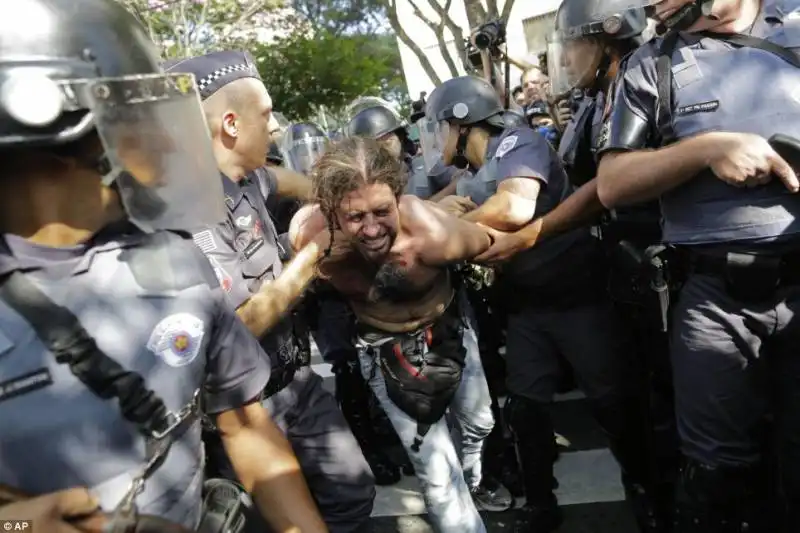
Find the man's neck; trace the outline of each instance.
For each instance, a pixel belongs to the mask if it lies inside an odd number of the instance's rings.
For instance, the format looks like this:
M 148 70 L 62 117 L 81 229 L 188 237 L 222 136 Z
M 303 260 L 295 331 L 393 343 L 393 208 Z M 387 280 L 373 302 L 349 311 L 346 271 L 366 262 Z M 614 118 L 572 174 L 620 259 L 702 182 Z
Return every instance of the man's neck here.
M 72 246 L 84 242 L 108 224 L 124 217 L 124 212 L 115 193 L 98 182 L 91 184 L 81 179 L 73 180 L 66 176 L 57 178 L 28 176 L 25 180 L 6 180 L 0 187 L 0 223 L 3 232 L 20 236 L 33 243 L 51 247 Z
M 215 144 L 214 148 L 215 156 L 219 170 L 231 180 L 238 183 L 240 181 L 246 176 L 248 172 L 241 163 L 236 155 L 233 151 L 221 146 Z

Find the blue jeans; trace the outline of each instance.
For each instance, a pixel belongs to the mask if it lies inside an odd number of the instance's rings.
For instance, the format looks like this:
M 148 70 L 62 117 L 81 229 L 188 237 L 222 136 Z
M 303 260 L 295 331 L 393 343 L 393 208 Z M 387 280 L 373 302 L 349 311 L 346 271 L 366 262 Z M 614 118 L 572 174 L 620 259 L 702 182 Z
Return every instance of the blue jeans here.
M 362 373 L 386 413 L 408 454 L 422 487 L 429 516 L 436 531 L 443 533 L 485 533 L 486 529 L 471 497 L 470 489 L 477 487 L 481 480 L 481 454 L 484 441 L 494 426 L 489 390 L 481 363 L 476 334 L 473 327 L 465 327 L 462 343 L 466 350 L 466 359 L 461 383 L 449 407 L 449 416 L 435 423 L 426 435 L 418 453 L 411 450 L 417 430 L 417 422 L 402 411 L 389 399 L 383 375 L 372 357 L 366 353 L 365 348 L 359 348 L 359 357 Z M 452 421 L 460 438 L 457 447 L 453 444 L 447 419 Z

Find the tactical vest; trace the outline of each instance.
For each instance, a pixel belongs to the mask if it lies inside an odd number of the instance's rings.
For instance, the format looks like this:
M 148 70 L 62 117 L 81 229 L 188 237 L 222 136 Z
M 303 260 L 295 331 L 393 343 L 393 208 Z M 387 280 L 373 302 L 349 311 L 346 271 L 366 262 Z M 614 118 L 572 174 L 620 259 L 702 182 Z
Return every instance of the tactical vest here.
M 680 34 L 672 51 L 664 49 L 665 40 L 661 41 L 662 59 L 657 60 L 658 80 L 663 87 L 671 87 L 671 113 L 658 115 L 659 131 L 665 144 L 709 131 L 726 131 L 757 134 L 767 139 L 779 133 L 800 139 L 800 70 L 776 55 L 762 49 L 734 46 L 720 39 L 690 34 Z M 745 240 L 768 241 L 800 232 L 800 201 L 776 178 L 766 185 L 743 189 L 730 186 L 717 178 L 708 170 L 677 188 L 664 194 L 661 199 L 665 241 L 680 244 L 702 244 Z M 787 17 L 782 24 L 771 26 L 760 18 L 762 38 L 789 49 L 800 48 L 800 19 Z

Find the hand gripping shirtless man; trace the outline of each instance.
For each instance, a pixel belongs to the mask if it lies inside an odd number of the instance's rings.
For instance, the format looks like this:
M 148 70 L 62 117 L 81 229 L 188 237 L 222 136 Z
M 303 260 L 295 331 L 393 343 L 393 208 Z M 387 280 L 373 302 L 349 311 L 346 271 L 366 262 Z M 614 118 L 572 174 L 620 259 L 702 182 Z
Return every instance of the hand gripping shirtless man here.
M 319 264 L 319 274 L 348 300 L 357 318 L 360 369 L 404 443 L 422 486 L 429 514 L 437 532 L 485 532 L 484 526 L 472 498 L 480 497 L 481 448 L 493 425 L 489 392 L 479 356 L 477 339 L 451 267 L 480 253 L 490 245 L 492 239 L 481 227 L 454 217 L 430 203 L 403 193 L 406 176 L 400 162 L 371 139 L 349 138 L 327 150 L 311 172 L 316 203 L 303 207 L 293 219 L 290 231 L 293 246 L 298 250 L 324 232 L 330 235 L 331 244 L 325 259 Z M 447 409 L 460 430 L 460 459 L 443 413 Z

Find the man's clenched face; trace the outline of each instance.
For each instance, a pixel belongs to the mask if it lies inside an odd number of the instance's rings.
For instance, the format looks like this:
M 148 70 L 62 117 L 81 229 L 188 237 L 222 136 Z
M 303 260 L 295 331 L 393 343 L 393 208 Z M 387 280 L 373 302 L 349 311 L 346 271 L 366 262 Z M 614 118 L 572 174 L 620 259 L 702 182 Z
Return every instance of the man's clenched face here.
M 391 248 L 397 235 L 399 227 L 399 213 L 397 199 L 389 186 L 382 183 L 374 183 L 360 188 L 347 194 L 341 203 L 337 213 L 338 222 L 343 232 L 366 258 L 377 262 L 383 260 Z

